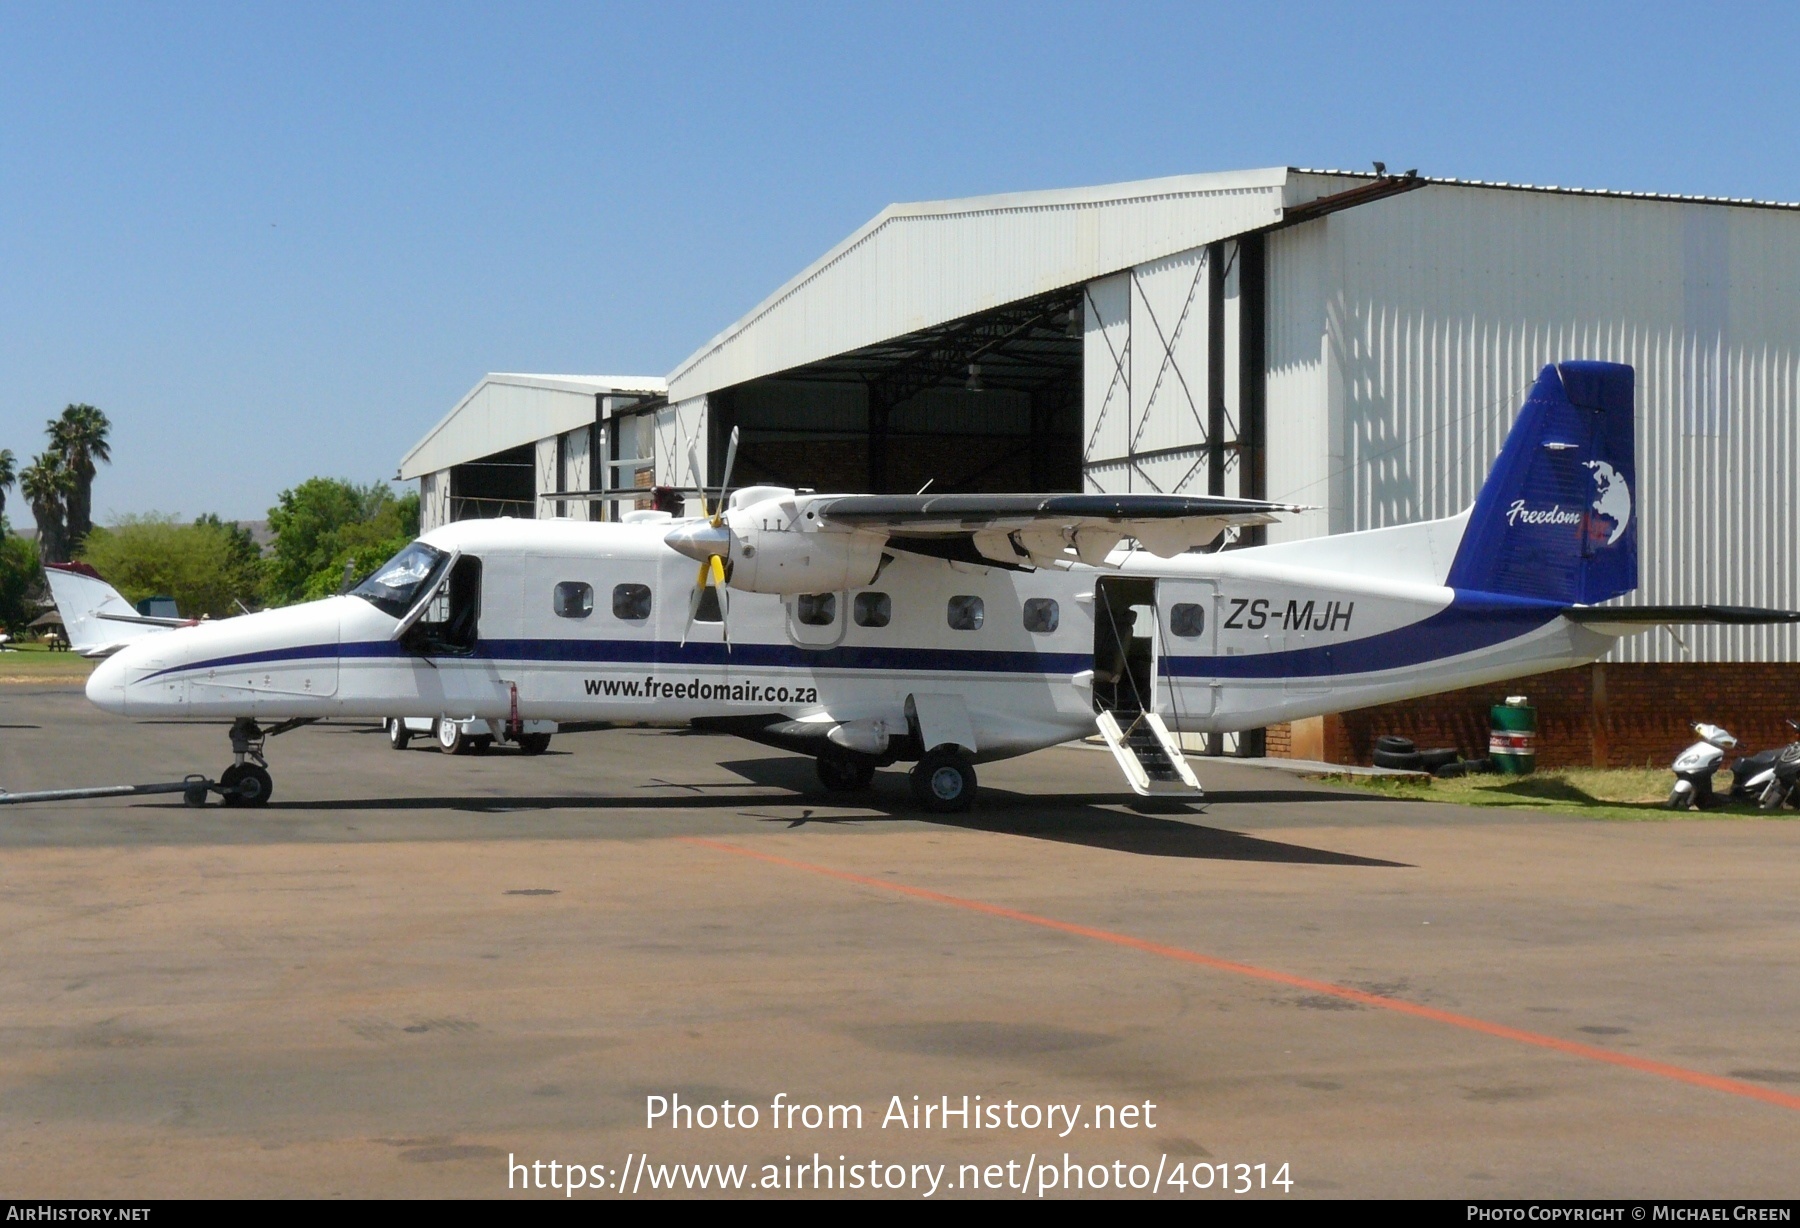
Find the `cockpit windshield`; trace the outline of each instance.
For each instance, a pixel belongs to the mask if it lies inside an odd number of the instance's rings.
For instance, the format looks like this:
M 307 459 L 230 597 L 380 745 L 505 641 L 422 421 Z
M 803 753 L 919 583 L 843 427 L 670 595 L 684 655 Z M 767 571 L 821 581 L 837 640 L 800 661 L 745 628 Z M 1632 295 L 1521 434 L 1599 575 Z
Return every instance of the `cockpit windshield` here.
M 449 556 L 443 552 L 416 540 L 407 546 L 352 590 L 352 594 L 364 598 L 380 609 L 396 618 L 404 617 L 429 584 L 434 584 L 441 576 L 442 566 Z

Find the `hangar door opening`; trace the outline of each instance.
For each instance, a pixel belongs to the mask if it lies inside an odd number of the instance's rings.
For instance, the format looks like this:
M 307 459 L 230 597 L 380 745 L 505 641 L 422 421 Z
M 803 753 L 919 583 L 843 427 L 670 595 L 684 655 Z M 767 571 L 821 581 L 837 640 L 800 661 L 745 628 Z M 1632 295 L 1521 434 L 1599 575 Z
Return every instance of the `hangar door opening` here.
M 827 491 L 912 494 L 928 483 L 933 492 L 1080 491 L 1082 476 L 1083 335 L 1079 286 L 1007 305 L 709 394 L 709 465 L 715 482 L 731 428 L 741 431 L 735 485 L 765 483 Z

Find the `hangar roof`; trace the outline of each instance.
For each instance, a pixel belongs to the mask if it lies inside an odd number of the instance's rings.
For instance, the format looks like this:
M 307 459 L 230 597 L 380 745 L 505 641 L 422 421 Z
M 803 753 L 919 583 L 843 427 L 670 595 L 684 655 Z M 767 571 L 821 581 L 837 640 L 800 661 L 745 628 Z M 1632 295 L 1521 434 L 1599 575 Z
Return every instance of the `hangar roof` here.
M 665 380 L 655 377 L 490 373 L 484 378 L 400 460 L 399 477 L 406 480 L 594 423 L 599 395 L 659 396 L 667 390 Z
M 1162 256 L 1279 222 L 1284 206 L 1322 193 L 1310 184 L 1290 183 L 1296 172 L 1281 168 L 1181 176 L 1086 188 L 1039 191 L 889 206 L 679 365 L 669 378 L 670 400 L 683 399 L 1088 280 Z
M 889 206 L 684 360 L 668 378 L 668 396 L 674 402 L 808 364 L 1281 222 L 1293 207 L 1345 190 L 1345 180 L 1374 181 L 1372 173 L 1279 167 L 1181 176 L 1075 189 L 1048 190 Z M 1800 208 L 1774 202 L 1430 178 L 1414 184 L 1767 208 Z

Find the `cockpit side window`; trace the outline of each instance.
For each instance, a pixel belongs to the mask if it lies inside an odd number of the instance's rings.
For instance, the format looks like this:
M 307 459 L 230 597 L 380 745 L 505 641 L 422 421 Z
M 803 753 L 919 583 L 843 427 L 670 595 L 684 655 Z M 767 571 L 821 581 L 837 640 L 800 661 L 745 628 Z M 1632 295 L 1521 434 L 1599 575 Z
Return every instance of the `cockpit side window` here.
M 396 619 L 404 617 L 427 588 L 441 579 L 441 572 L 448 555 L 422 542 L 416 541 L 407 546 L 360 584 L 351 590 L 353 595 L 361 597 Z
M 479 558 L 467 554 L 460 556 L 424 614 L 405 634 L 402 641 L 410 650 L 428 655 L 471 655 L 477 645 L 480 608 L 481 562 Z

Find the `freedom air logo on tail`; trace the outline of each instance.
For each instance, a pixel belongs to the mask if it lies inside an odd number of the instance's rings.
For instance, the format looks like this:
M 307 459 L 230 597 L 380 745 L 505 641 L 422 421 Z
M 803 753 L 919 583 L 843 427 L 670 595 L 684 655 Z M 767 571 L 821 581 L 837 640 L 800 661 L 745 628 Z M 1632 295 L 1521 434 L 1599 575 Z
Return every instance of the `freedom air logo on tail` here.
M 1634 370 L 1626 364 L 1574 361 L 1544 366 L 1475 504 L 1446 581 L 1452 588 L 1582 605 L 1595 604 L 1633 591 L 1638 581 L 1634 493 L 1635 481 Z

